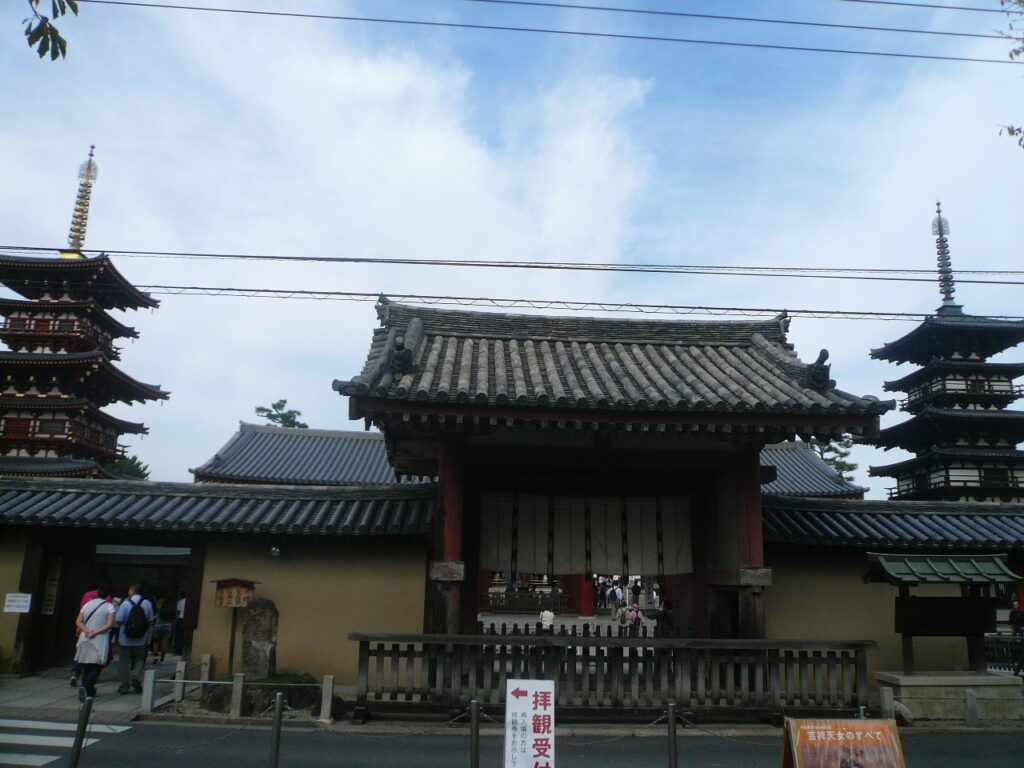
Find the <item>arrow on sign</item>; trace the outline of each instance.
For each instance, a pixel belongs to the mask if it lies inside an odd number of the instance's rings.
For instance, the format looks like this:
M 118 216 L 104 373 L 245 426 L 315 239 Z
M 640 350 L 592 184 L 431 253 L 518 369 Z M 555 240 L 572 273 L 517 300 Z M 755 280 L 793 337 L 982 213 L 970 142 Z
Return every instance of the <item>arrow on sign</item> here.
M 511 693 L 511 695 L 517 698 L 521 698 L 528 695 L 528 691 L 524 690 L 520 688 L 515 688 Z

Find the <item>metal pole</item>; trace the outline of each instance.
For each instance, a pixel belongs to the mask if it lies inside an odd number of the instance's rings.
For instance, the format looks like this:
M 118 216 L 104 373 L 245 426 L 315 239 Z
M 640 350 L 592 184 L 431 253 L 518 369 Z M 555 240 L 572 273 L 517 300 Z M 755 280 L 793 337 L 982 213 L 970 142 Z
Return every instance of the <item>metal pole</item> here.
M 279 691 L 275 694 L 274 719 L 272 733 L 271 753 L 270 768 L 278 768 L 279 762 L 280 742 L 284 697 L 283 692 Z
M 678 768 L 676 724 L 675 705 L 674 701 L 669 701 L 667 705 L 668 732 L 669 742 L 669 768 Z
M 232 607 L 230 635 L 230 641 L 228 657 L 228 673 L 229 675 L 233 674 L 233 668 L 235 651 L 237 620 L 237 607 Z
M 470 739 L 470 768 L 479 768 L 480 763 L 479 758 L 479 703 L 476 699 L 470 700 L 470 724 L 471 728 Z
M 91 697 L 84 700 L 80 707 L 78 722 L 71 752 L 68 761 L 68 768 L 77 768 L 84 743 L 88 725 L 94 700 Z

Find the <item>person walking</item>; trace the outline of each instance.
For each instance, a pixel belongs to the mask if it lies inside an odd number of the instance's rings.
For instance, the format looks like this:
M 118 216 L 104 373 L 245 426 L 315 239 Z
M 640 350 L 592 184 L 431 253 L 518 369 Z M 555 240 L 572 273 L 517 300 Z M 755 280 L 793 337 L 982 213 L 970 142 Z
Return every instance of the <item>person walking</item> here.
M 167 592 L 161 601 L 157 613 L 157 620 L 152 633 L 152 650 L 154 657 L 153 661 L 154 665 L 162 663 L 170 649 L 171 635 L 177 609 L 177 601 L 173 592 Z
M 105 596 L 106 602 L 110 603 L 111 601 L 109 590 L 106 585 L 101 583 L 85 592 L 80 599 L 80 611 L 89 602 L 97 597 L 101 592 Z M 81 666 L 77 661 L 73 661 L 70 679 L 70 683 L 71 687 L 78 687 L 81 673 Z
M 183 657 L 185 628 L 184 624 L 186 605 L 186 592 L 183 590 L 179 592 L 176 607 L 176 616 L 174 626 L 174 634 L 173 651 L 175 655 Z
M 109 660 L 110 634 L 115 616 L 115 609 L 109 601 L 109 595 L 105 587 L 100 586 L 96 591 L 97 595 L 84 604 L 76 620 L 76 627 L 79 634 L 76 645 L 75 662 L 79 667 L 81 679 L 78 696 L 82 702 L 87 698 L 95 698 L 97 693 L 95 685 L 103 668 Z
M 141 693 L 142 689 L 141 678 L 147 656 L 147 643 L 150 632 L 150 626 L 154 618 L 154 611 L 150 602 L 143 597 L 141 584 L 134 584 L 129 589 L 127 599 L 123 601 L 117 612 L 115 620 L 120 629 L 118 635 L 119 655 L 119 678 L 120 684 L 117 690 L 119 694 L 127 694 L 131 692 Z

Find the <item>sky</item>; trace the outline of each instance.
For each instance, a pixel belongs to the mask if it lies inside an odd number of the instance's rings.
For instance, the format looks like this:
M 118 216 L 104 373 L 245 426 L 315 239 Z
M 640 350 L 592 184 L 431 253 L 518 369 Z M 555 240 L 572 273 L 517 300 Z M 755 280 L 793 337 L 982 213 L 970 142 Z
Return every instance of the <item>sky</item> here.
M 95 143 L 98 169 L 85 245 L 86 249 L 325 256 L 902 268 L 929 269 L 936 263 L 931 223 L 937 198 L 950 222 L 954 269 L 1021 269 L 1021 178 L 1024 154 L 998 129 L 1024 119 L 1024 69 L 1017 66 L 485 30 L 123 7 L 82 3 L 80 14 L 58 25 L 69 42 L 67 60 L 40 61 L 22 39 L 23 5 L 5 2 L 0 16 L 0 246 L 64 247 L 77 187 L 77 168 Z M 259 422 L 253 408 L 285 397 L 313 428 L 361 429 L 330 384 L 360 371 L 376 321 L 372 303 L 163 295 L 158 310 L 118 314 L 142 336 L 123 345 L 122 370 L 172 392 L 168 402 L 108 408 L 119 417 L 147 423 L 150 434 L 122 440 L 151 468 L 154 480 L 185 481 L 245 422 Z M 938 284 L 681 275 L 612 275 L 601 273 L 123 257 L 115 265 L 133 283 L 615 301 L 693 305 L 929 312 L 939 304 Z M 1006 40 L 828 29 L 454 0 L 218 0 L 221 7 L 1006 60 Z M 1005 16 L 827 0 L 587 1 L 587 5 L 984 34 L 1006 28 Z M 905 321 L 793 319 L 789 338 L 806 362 L 826 347 L 840 389 L 888 398 L 881 385 L 911 369 L 869 359 L 869 350 L 911 330 Z M 961 284 L 956 295 L 970 313 L 1022 315 L 1021 287 Z M 907 456 L 858 446 L 855 479 L 881 498 L 891 479 L 867 477 L 866 468 Z M 883 416 L 883 427 L 905 418 L 899 413 Z

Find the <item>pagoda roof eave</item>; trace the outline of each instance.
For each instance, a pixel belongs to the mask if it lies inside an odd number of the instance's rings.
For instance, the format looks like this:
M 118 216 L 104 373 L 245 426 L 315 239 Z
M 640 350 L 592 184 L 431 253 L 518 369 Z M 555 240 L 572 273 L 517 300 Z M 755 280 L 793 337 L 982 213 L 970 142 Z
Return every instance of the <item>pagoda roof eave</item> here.
M 938 463 L 960 461 L 1010 461 L 1024 464 L 1024 451 L 1013 449 L 935 448 L 915 457 L 907 460 L 887 465 L 869 467 L 868 474 L 873 477 L 896 477 L 907 470 L 934 462 Z
M 902 447 L 912 450 L 908 446 L 912 443 L 917 446 L 922 440 L 907 440 L 918 432 L 935 423 L 958 423 L 964 426 L 992 427 L 1008 434 L 1010 429 L 1015 428 L 1013 435 L 1019 435 L 1018 442 L 1024 438 L 1024 411 L 1009 410 L 941 409 L 926 405 L 921 411 L 904 421 L 881 430 L 877 436 L 860 438 L 858 442 L 888 449 Z
M 870 358 L 899 363 L 908 362 L 920 365 L 926 364 L 935 356 L 932 350 L 927 348 L 928 342 L 942 334 L 952 334 L 983 331 L 993 339 L 997 333 L 1003 337 L 1000 343 L 989 348 L 987 354 L 992 355 L 1014 346 L 1024 340 L 1024 321 L 982 316 L 962 315 L 946 315 L 944 316 L 928 316 L 916 327 L 903 336 L 870 351 Z
M 105 275 L 104 288 L 97 293 L 97 302 L 105 308 L 157 308 L 159 301 L 131 284 L 116 268 L 105 254 L 91 258 L 60 258 L 16 256 L 7 254 L 0 254 L 0 283 L 7 285 L 10 289 L 28 298 L 33 297 L 19 288 L 19 281 L 32 274 L 41 271 L 61 274 L 65 281 L 69 275 L 86 273 L 97 269 Z
M 0 314 L 7 315 L 6 310 L 27 310 L 60 311 L 78 310 L 87 313 L 110 333 L 113 337 L 122 338 L 139 338 L 139 333 L 133 328 L 123 324 L 108 314 L 103 307 L 93 300 L 87 301 L 46 301 L 27 299 L 16 299 L 0 298 Z
M 923 367 L 908 374 L 900 379 L 883 382 L 884 391 L 905 391 L 921 381 L 926 379 L 938 372 L 984 372 L 999 373 L 1007 376 L 1011 380 L 1024 374 L 1024 362 L 1002 363 L 990 363 L 982 361 L 964 361 L 932 360 Z
M 70 368 L 95 366 L 113 381 L 126 387 L 132 396 L 114 398 L 126 402 L 144 402 L 148 400 L 161 400 L 169 398 L 169 392 L 163 390 L 157 385 L 143 383 L 126 374 L 111 362 L 103 353 L 98 351 L 78 353 L 56 354 L 20 353 L 0 351 L 0 363 L 5 363 L 28 367 L 47 367 Z

